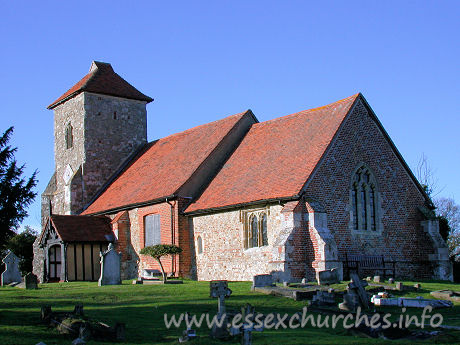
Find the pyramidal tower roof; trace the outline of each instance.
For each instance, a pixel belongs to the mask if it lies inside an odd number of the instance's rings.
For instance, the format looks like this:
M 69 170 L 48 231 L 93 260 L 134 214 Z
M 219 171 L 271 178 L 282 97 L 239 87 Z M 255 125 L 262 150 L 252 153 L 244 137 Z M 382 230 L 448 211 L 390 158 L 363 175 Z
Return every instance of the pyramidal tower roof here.
M 97 61 L 93 61 L 89 73 L 85 76 L 65 93 L 46 108 L 51 109 L 84 91 L 88 92 L 119 97 L 149 102 L 153 101 L 152 98 L 140 92 L 116 73 L 114 71 L 111 64 Z

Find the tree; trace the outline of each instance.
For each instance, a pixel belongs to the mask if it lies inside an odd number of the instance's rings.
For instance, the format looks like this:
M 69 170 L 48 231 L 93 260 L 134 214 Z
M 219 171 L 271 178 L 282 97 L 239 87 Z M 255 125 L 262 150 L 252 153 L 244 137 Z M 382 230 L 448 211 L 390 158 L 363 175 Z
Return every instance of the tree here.
M 37 232 L 30 227 L 25 225 L 25 230 L 21 233 L 17 234 L 10 238 L 7 244 L 7 248 L 20 258 L 19 268 L 24 275 L 32 271 L 33 261 L 33 244 L 37 236 Z
M 8 142 L 13 132 L 13 127 L 9 127 L 0 138 L 0 250 L 4 250 L 8 241 L 14 234 L 20 223 L 27 215 L 26 209 L 37 195 L 33 190 L 37 183 L 36 174 L 36 170 L 28 180 L 22 177 L 25 165 L 19 166 L 13 156 L 17 149 L 8 145 Z
M 182 250 L 181 248 L 174 245 L 160 244 L 157 245 L 144 247 L 140 252 L 140 254 L 148 255 L 156 259 L 160 266 L 162 273 L 163 281 L 166 281 L 166 274 L 164 270 L 163 266 L 161 262 L 161 257 L 169 255 L 181 254 Z
M 460 206 L 456 204 L 452 198 L 440 198 L 435 200 L 436 209 L 436 213 L 440 222 L 440 231 L 442 236 L 441 226 L 443 223 L 447 223 L 448 229 L 448 233 L 447 240 L 449 247 L 449 251 L 451 258 L 455 259 L 456 261 L 460 261 Z
M 417 165 L 416 175 L 418 180 L 428 196 L 431 198 L 435 196 L 439 193 L 438 188 L 438 180 L 435 176 L 434 172 L 430 165 L 428 164 L 428 160 L 426 156 L 422 154 Z

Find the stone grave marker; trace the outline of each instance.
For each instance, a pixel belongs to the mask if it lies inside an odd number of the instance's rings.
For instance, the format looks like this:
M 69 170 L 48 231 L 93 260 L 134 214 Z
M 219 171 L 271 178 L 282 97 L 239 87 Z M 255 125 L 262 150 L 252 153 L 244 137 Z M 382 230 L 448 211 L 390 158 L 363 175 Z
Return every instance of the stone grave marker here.
M 121 285 L 121 272 L 120 268 L 121 262 L 121 254 L 116 252 L 112 243 L 110 243 L 106 252 L 100 253 L 101 261 L 101 274 L 98 283 L 99 286 L 106 285 Z
M 243 314 L 243 320 L 246 320 L 245 321 L 242 328 L 241 343 L 243 345 L 251 345 L 252 343 L 252 333 L 254 329 L 255 309 L 255 307 L 254 307 L 249 304 L 247 304 Z M 252 324 L 252 327 L 248 327 L 250 326 L 249 322 L 253 323 Z
M 187 327 L 185 331 L 183 331 L 183 335 L 179 338 L 179 342 L 181 343 L 190 341 L 196 339 L 197 337 L 196 331 L 190 327 L 191 323 L 191 318 L 188 312 L 186 313 L 185 314 L 185 319 L 186 327 Z
M 32 273 L 27 273 L 23 278 L 24 289 L 38 289 L 38 279 L 36 275 Z
M 380 283 L 381 281 L 381 277 L 379 276 L 374 276 L 373 281 L 377 283 Z
M 390 284 L 394 284 L 395 281 L 394 278 L 389 278 L 388 283 Z
M 357 274 L 355 273 L 351 273 L 351 277 L 352 281 L 350 282 L 348 286 L 356 292 L 361 302 L 363 307 L 367 309 L 369 306 L 369 297 L 365 289 L 365 287 L 369 284 L 365 281 L 361 280 Z
M 210 297 L 218 298 L 218 314 L 217 314 L 219 321 L 222 317 L 226 318 L 225 298 L 231 297 L 232 290 L 228 288 L 228 282 L 224 280 L 215 280 L 210 282 Z M 214 323 L 211 333 L 211 337 L 218 339 L 228 338 L 229 334 L 227 330 L 227 323 L 225 319 L 221 327 L 217 327 Z
M 2 261 L 5 265 L 5 270 L 1 276 L 1 286 L 5 286 L 12 283 L 18 283 L 22 282 L 21 273 L 19 269 L 19 264 L 20 260 L 14 253 L 10 251 L 3 259 Z
M 416 290 L 420 290 L 421 288 L 421 284 L 420 283 L 416 283 L 415 285 L 414 283 L 414 287 Z
M 314 296 L 313 297 L 311 304 L 313 306 L 331 306 L 336 304 L 335 299 L 335 294 L 332 292 L 318 290 Z
M 253 279 L 252 290 L 254 290 L 254 288 L 259 287 L 273 286 L 274 284 L 272 275 L 268 274 L 264 274 L 260 275 L 257 275 L 253 276 Z
M 403 283 L 401 282 L 396 282 L 396 290 L 401 291 L 403 291 L 404 287 L 403 288 Z
M 359 306 L 361 306 L 360 302 L 359 297 L 354 291 L 347 289 L 347 291 L 344 295 L 343 302 L 339 304 L 339 309 L 346 311 L 355 312 Z
M 367 281 L 360 280 L 356 273 L 351 273 L 351 281 L 348 285 L 347 292 L 344 296 L 344 301 L 339 304 L 339 308 L 343 310 L 350 311 L 356 311 L 357 307 L 360 306 L 366 309 L 369 307 L 369 297 L 364 287 L 368 285 Z
M 340 283 L 337 270 L 336 268 L 332 268 L 332 269 L 322 271 L 318 271 L 316 274 L 316 278 L 319 285 L 324 285 L 335 284 Z

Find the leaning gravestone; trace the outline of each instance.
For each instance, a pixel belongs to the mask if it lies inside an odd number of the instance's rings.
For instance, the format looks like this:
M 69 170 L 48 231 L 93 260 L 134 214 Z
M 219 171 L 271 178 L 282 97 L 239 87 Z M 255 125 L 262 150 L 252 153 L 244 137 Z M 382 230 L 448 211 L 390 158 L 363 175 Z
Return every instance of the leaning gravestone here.
M 5 256 L 2 261 L 5 265 L 5 270 L 1 276 L 1 286 L 5 286 L 12 283 L 20 283 L 22 279 L 21 278 L 21 274 L 19 270 L 19 263 L 20 259 L 11 251 Z
M 336 268 L 332 268 L 332 269 L 322 271 L 318 271 L 316 275 L 317 281 L 319 285 L 324 285 L 335 284 L 340 283 L 338 272 Z
M 273 286 L 273 279 L 272 275 L 268 274 L 264 274 L 260 275 L 257 275 L 253 276 L 253 281 L 252 290 L 254 290 L 254 288 L 259 287 Z
M 341 310 L 352 311 L 352 312 L 356 311 L 357 307 L 362 307 L 366 309 L 369 307 L 369 297 L 364 287 L 368 285 L 367 281 L 360 280 L 356 273 L 351 273 L 351 281 L 347 287 L 347 292 L 344 296 L 344 301 L 338 305 Z
M 121 263 L 121 254 L 116 252 L 112 243 L 110 243 L 106 252 L 100 254 L 101 258 L 101 274 L 98 283 L 99 286 L 106 285 L 121 285 L 121 271 L 120 267 Z

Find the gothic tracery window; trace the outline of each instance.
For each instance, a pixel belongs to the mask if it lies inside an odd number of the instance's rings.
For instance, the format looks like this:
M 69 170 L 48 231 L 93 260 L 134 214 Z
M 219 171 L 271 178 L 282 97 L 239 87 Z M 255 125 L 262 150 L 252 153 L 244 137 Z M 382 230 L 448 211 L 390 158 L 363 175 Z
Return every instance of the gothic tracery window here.
M 378 200 L 377 186 L 376 181 L 371 171 L 365 165 L 361 165 L 355 172 L 352 178 L 351 197 L 350 203 L 352 210 L 352 224 L 354 230 L 365 230 L 376 231 L 378 227 L 378 214 L 377 210 Z
M 247 225 L 246 225 L 244 237 L 244 245 L 246 249 L 251 248 L 264 246 L 268 245 L 267 215 L 264 211 L 263 213 L 251 214 L 248 218 Z

